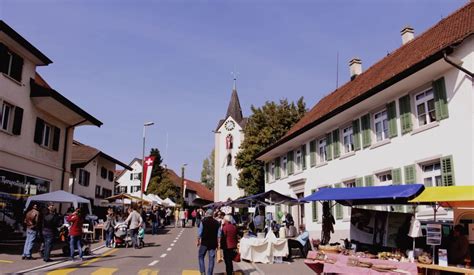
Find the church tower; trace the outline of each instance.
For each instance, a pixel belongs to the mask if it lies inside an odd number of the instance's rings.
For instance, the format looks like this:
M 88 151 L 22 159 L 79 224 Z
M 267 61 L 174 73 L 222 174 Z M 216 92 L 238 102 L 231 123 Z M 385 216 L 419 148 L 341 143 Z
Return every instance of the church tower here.
M 237 185 L 237 181 L 239 173 L 235 165 L 235 160 L 240 146 L 244 138 L 244 134 L 243 130 L 248 119 L 243 117 L 242 111 L 239 100 L 236 87 L 236 79 L 235 77 L 230 101 L 228 106 L 226 115 L 224 119 L 220 120 L 215 131 L 215 153 L 214 170 L 215 174 L 214 191 L 214 201 L 225 201 L 230 198 L 232 200 L 244 195 L 243 190 L 239 189 Z

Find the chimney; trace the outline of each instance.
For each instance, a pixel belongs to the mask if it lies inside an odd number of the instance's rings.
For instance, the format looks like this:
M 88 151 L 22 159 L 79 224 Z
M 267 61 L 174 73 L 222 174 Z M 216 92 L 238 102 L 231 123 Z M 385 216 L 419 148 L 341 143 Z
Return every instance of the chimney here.
M 414 39 L 414 29 L 410 26 L 405 26 L 401 31 L 402 41 L 402 45 L 404 45 L 410 41 Z
M 350 60 L 349 64 L 350 70 L 350 74 L 351 80 L 355 79 L 356 77 L 362 73 L 362 63 L 360 59 L 356 57 L 351 60 Z

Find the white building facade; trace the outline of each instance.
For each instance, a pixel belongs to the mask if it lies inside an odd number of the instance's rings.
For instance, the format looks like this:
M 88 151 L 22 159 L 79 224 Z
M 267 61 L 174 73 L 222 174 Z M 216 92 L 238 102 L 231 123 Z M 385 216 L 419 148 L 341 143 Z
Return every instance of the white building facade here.
M 321 188 L 408 184 L 419 183 L 429 186 L 469 185 L 474 183 L 474 94 L 472 73 L 474 69 L 474 37 L 469 25 L 461 26 L 470 20 L 474 4 L 471 2 L 415 39 L 411 27 L 402 31 L 404 45 L 363 73 L 359 59 L 351 60 L 350 67 L 352 80 L 321 100 L 279 141 L 259 154 L 259 159 L 265 161 L 265 191 L 272 190 L 298 198 L 307 196 Z M 311 234 L 317 237 L 321 233 L 322 207 L 319 202 L 285 209 L 292 213 L 297 223 L 304 223 Z M 331 209 L 336 221 L 334 240 L 349 237 L 350 219 L 350 208 L 338 204 Z M 432 208 L 418 207 L 417 217 L 421 219 L 432 219 Z M 437 214 L 438 219 L 452 219 L 452 212 L 442 209 Z M 391 206 L 388 211 L 409 211 L 406 206 Z M 375 209 L 386 210 L 386 207 L 376 206 Z M 439 33 L 446 35 L 441 40 Z
M 142 164 L 142 160 L 135 157 L 128 166 L 133 170 L 124 170 L 117 176 L 116 181 L 116 194 L 125 193 L 130 194 L 141 190 L 141 186 Z
M 23 204 L 27 196 L 50 192 L 67 188 L 70 172 L 71 147 L 75 127 L 86 125 L 100 126 L 102 123 L 50 87 L 36 72 L 36 67 L 49 65 L 52 61 L 4 22 L 0 20 L 0 194 L 2 194 L 0 201 L 4 206 L 0 219 L 9 220 L 19 217 L 23 208 Z M 14 213 L 15 208 L 20 213 Z
M 214 186 L 214 201 L 225 201 L 229 199 L 233 200 L 245 194 L 242 189 L 238 188 L 237 183 L 239 175 L 239 171 L 235 165 L 235 160 L 241 144 L 244 138 L 244 130 L 247 120 L 248 119 L 243 117 L 234 79 L 234 85 L 225 120 L 220 120 L 215 132 L 215 145 L 214 158 L 215 156 L 214 166 L 215 179 Z

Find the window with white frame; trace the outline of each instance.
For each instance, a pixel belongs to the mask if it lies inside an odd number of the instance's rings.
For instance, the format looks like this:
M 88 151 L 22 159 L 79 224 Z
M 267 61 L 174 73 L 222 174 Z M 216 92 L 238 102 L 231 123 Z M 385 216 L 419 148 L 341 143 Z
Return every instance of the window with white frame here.
M 391 185 L 392 183 L 392 172 L 390 171 L 385 171 L 387 172 L 380 173 L 376 175 L 378 182 L 381 185 Z
M 421 165 L 423 175 L 422 176 L 424 185 L 427 187 L 438 186 L 442 186 L 441 167 L 440 162 L 433 162 L 433 163 Z
M 275 179 L 275 163 L 273 160 L 270 164 L 270 181 L 276 180 Z
M 436 121 L 435 108 L 435 104 L 433 91 L 434 90 L 430 89 L 415 95 L 416 113 L 418 122 L 418 126 L 422 126 L 432 122 Z
M 353 135 L 353 130 L 352 126 L 351 126 L 344 128 L 342 132 L 343 141 L 344 149 L 344 153 L 348 153 L 353 151 L 354 150 Z
M 287 176 L 287 157 L 285 156 L 286 157 L 282 157 L 282 163 L 281 170 L 282 168 L 281 175 L 283 177 Z
M 140 186 L 139 185 L 137 186 L 131 186 L 131 190 L 132 194 L 134 192 L 140 191 Z
M 319 163 L 322 163 L 326 162 L 327 158 L 327 153 L 326 138 L 325 138 L 318 140 L 318 157 Z
M 13 105 L 0 101 L 0 129 L 9 132 L 11 131 L 11 127 L 13 119 Z
M 42 136 L 42 140 L 40 145 L 44 147 L 51 148 L 52 146 L 52 142 L 53 126 L 50 125 L 46 123 L 44 123 L 44 126 Z
M 141 173 L 130 173 L 130 180 L 140 180 L 141 178 Z
M 79 169 L 79 174 L 78 183 L 83 186 L 89 186 L 90 178 L 90 173 L 87 171 L 83 169 Z
M 297 150 L 296 152 L 295 161 L 295 171 L 298 172 L 302 170 L 302 157 L 301 150 Z
M 388 127 L 387 111 L 385 109 L 382 111 L 378 112 L 374 114 L 374 125 L 376 140 L 378 142 L 386 139 L 389 138 Z

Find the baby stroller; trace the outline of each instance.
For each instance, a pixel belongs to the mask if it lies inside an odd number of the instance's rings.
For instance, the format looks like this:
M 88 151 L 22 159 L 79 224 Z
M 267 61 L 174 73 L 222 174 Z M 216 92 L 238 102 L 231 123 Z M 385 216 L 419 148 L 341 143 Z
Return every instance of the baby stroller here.
M 122 224 L 118 224 L 115 228 L 114 239 L 114 247 L 118 247 L 123 246 L 127 248 L 129 245 L 129 237 L 127 233 L 128 232 L 127 227 L 127 225 L 123 223 L 120 223 Z
M 139 248 L 143 248 L 145 245 L 144 241 L 145 233 L 145 229 L 142 227 L 141 226 L 138 232 L 137 239 L 138 237 L 138 244 Z
M 70 244 L 69 229 L 67 225 L 64 225 L 60 228 L 59 233 L 59 238 L 60 242 L 64 244 L 62 248 L 63 256 L 70 256 Z M 83 238 L 81 242 L 81 246 L 83 253 L 83 255 L 91 255 L 91 247 L 90 240 L 85 239 Z

